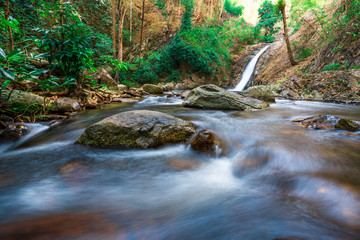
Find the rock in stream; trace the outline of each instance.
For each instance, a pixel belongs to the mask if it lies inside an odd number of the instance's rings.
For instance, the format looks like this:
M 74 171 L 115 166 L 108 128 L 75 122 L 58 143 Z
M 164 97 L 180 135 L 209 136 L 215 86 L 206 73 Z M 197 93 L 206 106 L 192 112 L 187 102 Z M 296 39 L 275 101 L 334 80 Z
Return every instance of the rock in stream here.
M 135 110 L 120 113 L 106 118 L 101 121 L 94 124 L 90 125 L 76 142 L 81 144 L 100 147 L 103 146 L 114 146 L 134 148 L 154 148 L 169 144 L 181 143 L 185 142 L 195 133 L 195 129 L 191 123 L 164 113 L 154 111 L 142 110 Z
M 234 92 L 229 92 L 224 89 L 212 84 L 208 84 L 196 88 L 191 91 L 184 102 L 182 106 L 187 107 L 205 109 L 228 110 L 238 110 L 257 109 L 261 109 L 265 108 L 269 106 L 268 104 L 262 101 L 252 98 L 244 97 Z

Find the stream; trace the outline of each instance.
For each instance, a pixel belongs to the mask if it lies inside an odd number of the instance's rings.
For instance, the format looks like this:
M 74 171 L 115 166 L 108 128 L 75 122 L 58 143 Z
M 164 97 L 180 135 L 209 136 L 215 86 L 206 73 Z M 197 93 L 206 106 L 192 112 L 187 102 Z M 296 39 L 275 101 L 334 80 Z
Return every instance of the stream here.
M 235 239 L 304 239 L 329 240 L 333 239 L 352 240 L 360 239 L 360 138 L 342 135 L 341 131 L 304 129 L 291 123 L 293 119 L 323 114 L 337 115 L 360 121 L 360 106 L 301 101 L 279 100 L 268 109 L 257 111 L 222 111 L 182 108 L 180 98 L 149 96 L 141 102 L 128 104 L 122 103 L 106 105 L 101 110 L 89 110 L 78 114 L 58 125 L 51 127 L 41 124 L 34 125 L 35 133 L 18 143 L 0 147 L 0 239 L 109 239 L 148 240 Z M 168 146 L 159 149 L 131 150 L 111 148 L 99 149 L 73 144 L 86 127 L 109 116 L 120 112 L 135 109 L 146 109 L 164 112 L 192 122 L 198 130 L 208 129 L 213 131 L 229 144 L 229 154 L 224 157 L 210 157 L 193 152 L 183 144 Z M 172 167 L 170 162 L 181 159 L 194 162 L 195 169 L 178 170 Z M 78 163 L 75 171 L 63 169 L 67 163 Z

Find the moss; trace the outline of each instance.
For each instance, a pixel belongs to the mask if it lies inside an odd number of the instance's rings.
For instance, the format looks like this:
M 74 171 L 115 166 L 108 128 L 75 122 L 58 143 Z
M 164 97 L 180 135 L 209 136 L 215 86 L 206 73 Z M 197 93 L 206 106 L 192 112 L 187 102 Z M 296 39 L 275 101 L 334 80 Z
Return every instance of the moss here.
M 344 119 L 340 119 L 336 125 L 335 126 L 336 129 L 341 129 L 351 131 L 355 131 L 360 129 L 360 125 L 355 122 L 352 120 L 346 118 Z

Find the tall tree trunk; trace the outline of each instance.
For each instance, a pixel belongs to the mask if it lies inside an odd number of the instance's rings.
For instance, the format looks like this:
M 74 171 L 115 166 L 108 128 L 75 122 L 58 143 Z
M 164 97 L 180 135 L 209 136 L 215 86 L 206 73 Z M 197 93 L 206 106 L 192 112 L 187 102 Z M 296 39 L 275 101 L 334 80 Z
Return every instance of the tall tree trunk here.
M 119 19 L 118 26 L 119 24 L 118 37 L 118 60 L 121 64 L 123 60 L 123 38 L 122 33 L 123 35 L 124 19 L 126 14 L 127 8 L 127 6 L 125 0 L 121 0 L 119 4 Z M 117 69 L 116 72 L 115 77 L 115 81 L 118 82 L 119 78 L 119 69 Z
M 12 30 L 10 26 L 8 26 L 9 37 L 11 50 L 13 51 L 14 49 L 14 43 L 12 34 Z M 9 0 L 6 0 L 6 9 L 5 16 L 6 20 L 9 20 L 10 16 L 10 11 Z
M 115 0 L 112 0 L 112 22 L 113 20 L 112 28 L 112 32 L 113 48 L 113 56 L 115 60 L 116 58 L 116 7 Z
M 291 47 L 290 41 L 289 39 L 287 26 L 286 17 L 285 5 L 284 4 L 281 8 L 281 11 L 283 18 L 284 34 L 287 48 L 289 59 L 291 63 L 292 66 L 296 65 L 296 63 L 294 59 L 293 54 Z
M 221 21 L 221 17 L 223 12 L 225 1 L 226 0 L 219 0 L 220 4 L 220 11 L 219 16 Z
M 143 33 L 144 18 L 145 10 L 145 1 L 147 0 L 143 0 L 142 3 L 142 9 L 141 24 L 140 36 L 139 51 L 139 58 L 141 57 L 142 53 L 142 49 Z
M 130 14 L 129 18 L 130 24 L 129 22 L 130 28 L 130 32 L 129 37 L 130 43 L 132 40 L 132 0 L 130 0 L 130 9 L 129 16 Z

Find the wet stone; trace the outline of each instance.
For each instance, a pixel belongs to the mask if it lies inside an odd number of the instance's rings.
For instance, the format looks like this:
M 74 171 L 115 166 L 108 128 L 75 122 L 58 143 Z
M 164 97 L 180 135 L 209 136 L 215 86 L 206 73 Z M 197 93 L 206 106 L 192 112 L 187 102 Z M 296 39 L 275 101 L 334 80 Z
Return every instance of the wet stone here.
M 215 156 L 218 148 L 221 152 L 221 155 L 226 155 L 228 151 L 228 147 L 227 146 L 224 142 L 218 135 L 213 132 L 209 130 L 203 130 L 199 132 L 190 140 L 190 146 L 192 150 L 196 152 L 201 153 L 207 154 Z
M 10 223 L 2 224 L 0 227 L 0 235 L 2 239 L 12 240 L 23 239 L 31 240 L 46 239 L 59 239 L 79 237 L 86 234 L 104 234 L 106 235 L 115 233 L 115 227 L 98 214 L 61 214 L 55 215 L 45 216 L 33 219 L 20 221 L 15 221 Z
M 199 168 L 201 164 L 193 160 L 187 159 L 174 159 L 167 163 L 168 167 L 175 171 L 193 170 L 195 170 Z
M 312 128 L 317 130 L 322 129 L 340 129 L 350 131 L 355 131 L 360 129 L 360 125 L 354 121 L 350 119 L 344 118 L 340 118 L 335 116 L 329 115 L 317 115 L 319 116 L 308 117 L 310 118 L 296 119 L 292 121 L 296 125 L 307 128 Z
M 18 124 L 12 124 L 8 126 L 5 129 L 1 130 L 0 131 L 0 142 L 11 141 L 16 141 L 18 140 L 29 132 L 28 128 L 24 125 L 20 123 L 16 123 Z

